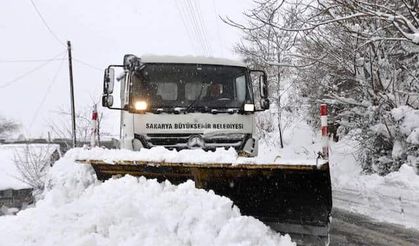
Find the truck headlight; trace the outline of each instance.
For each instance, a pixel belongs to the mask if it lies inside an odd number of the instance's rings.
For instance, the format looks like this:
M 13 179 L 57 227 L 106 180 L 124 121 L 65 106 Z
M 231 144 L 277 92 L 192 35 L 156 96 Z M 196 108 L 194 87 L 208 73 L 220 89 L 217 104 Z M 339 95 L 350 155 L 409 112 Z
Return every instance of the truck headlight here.
M 142 111 L 147 109 L 147 103 L 144 101 L 139 101 L 135 102 L 134 106 L 135 110 Z
M 254 108 L 254 104 L 244 104 L 244 111 L 251 112 L 253 112 L 255 107 Z

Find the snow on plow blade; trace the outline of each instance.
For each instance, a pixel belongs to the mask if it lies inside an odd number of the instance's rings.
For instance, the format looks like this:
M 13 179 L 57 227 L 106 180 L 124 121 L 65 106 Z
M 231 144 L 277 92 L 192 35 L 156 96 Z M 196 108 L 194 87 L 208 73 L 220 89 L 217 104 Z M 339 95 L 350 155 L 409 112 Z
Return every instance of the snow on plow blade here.
M 109 179 L 114 175 L 124 175 L 143 176 L 147 178 L 155 178 L 159 181 L 169 180 L 172 184 L 179 184 L 190 179 L 195 181 L 196 187 L 214 191 L 218 195 L 229 197 L 240 209 L 241 214 L 252 216 L 260 220 L 275 230 L 285 233 L 290 233 L 293 238 L 299 238 L 303 243 L 308 242 L 314 245 L 324 245 L 328 238 L 329 226 L 329 218 L 332 207 L 331 183 L 328 162 L 320 166 L 310 165 L 244 164 L 237 165 L 212 163 L 198 164 L 136 161 L 117 161 L 112 164 L 93 160 L 80 160 L 79 162 L 92 165 L 99 180 Z

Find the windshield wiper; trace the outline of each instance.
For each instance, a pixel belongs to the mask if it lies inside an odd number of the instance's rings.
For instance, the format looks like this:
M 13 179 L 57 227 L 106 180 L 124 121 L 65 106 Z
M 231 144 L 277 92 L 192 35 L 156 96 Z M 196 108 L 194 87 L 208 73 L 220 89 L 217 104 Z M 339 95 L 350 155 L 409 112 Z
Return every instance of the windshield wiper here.
M 199 95 L 197 97 L 190 105 L 189 104 L 185 111 L 187 114 L 189 111 L 192 107 L 194 105 L 199 101 L 203 91 L 204 85 L 205 84 L 202 84 Z

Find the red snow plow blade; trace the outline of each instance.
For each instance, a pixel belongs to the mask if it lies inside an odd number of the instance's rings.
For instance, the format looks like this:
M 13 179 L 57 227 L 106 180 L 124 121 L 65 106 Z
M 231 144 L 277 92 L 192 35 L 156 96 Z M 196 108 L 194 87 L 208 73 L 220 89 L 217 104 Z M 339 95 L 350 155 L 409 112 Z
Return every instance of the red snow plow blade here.
M 175 185 L 184 182 L 189 179 L 194 180 L 197 188 L 202 188 L 206 190 L 213 190 L 216 194 L 228 197 L 239 207 L 241 214 L 255 217 L 279 232 L 291 234 L 293 240 L 297 239 L 297 243 L 312 245 L 324 245 L 328 244 L 329 222 L 332 206 L 332 197 L 330 175 L 328 162 L 320 166 L 310 165 L 247 164 L 241 164 L 237 165 L 212 163 L 198 164 L 136 161 L 117 161 L 111 164 L 95 160 L 79 160 L 78 162 L 91 165 L 94 169 L 99 180 L 105 180 L 110 178 L 114 175 L 125 175 L 142 176 L 160 181 L 168 180 Z

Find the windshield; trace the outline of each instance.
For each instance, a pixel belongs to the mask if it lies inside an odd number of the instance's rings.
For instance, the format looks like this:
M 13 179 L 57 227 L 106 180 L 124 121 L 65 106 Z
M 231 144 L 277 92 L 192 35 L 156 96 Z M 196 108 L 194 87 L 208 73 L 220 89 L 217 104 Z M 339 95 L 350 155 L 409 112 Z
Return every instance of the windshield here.
M 131 94 L 133 101 L 144 100 L 153 108 L 167 108 L 182 107 L 192 111 L 201 109 L 228 108 L 241 108 L 246 101 L 251 100 L 251 94 L 247 84 L 246 68 L 240 67 L 213 65 L 173 64 L 146 64 L 143 69 L 134 73 L 131 78 L 132 84 Z

